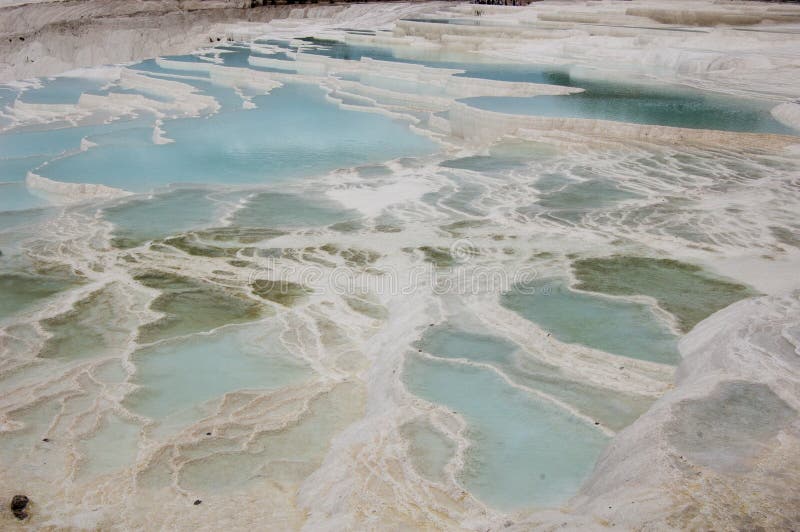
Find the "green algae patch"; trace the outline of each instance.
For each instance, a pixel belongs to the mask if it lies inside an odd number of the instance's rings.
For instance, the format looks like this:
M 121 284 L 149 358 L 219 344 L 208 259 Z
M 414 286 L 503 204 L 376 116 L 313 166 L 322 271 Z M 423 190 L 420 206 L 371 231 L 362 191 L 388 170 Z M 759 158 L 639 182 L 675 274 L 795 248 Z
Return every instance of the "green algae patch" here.
M 73 304 L 70 310 L 59 315 L 42 321 L 41 326 L 50 334 L 38 356 L 42 358 L 83 359 L 103 354 L 108 355 L 123 350 L 128 338 L 136 328 L 135 320 L 125 312 L 120 312 L 120 298 L 119 288 L 113 285 L 94 292 Z
M 6 318 L 26 309 L 47 298 L 76 286 L 80 284 L 80 280 L 76 278 L 58 277 L 26 274 L 20 273 L 6 273 L 0 275 L 0 292 L 3 296 L 0 300 L 0 319 Z
M 239 268 L 243 268 L 253 266 L 256 264 L 252 262 L 244 260 L 229 260 L 228 263 L 232 266 Z
M 136 276 L 135 280 L 144 285 L 162 292 L 150 305 L 151 309 L 166 314 L 161 318 L 139 328 L 139 342 L 146 343 L 169 337 L 211 330 L 226 324 L 242 323 L 255 320 L 264 315 L 264 309 L 261 305 L 244 295 L 201 281 L 165 272 L 150 271 Z
M 246 245 L 260 242 L 286 234 L 285 232 L 270 229 L 254 228 L 216 228 L 208 230 L 198 231 L 174 236 L 164 239 L 162 243 L 194 256 L 199 256 L 213 258 L 231 258 L 241 254 L 252 256 L 255 249 Z
M 800 248 L 800 231 L 795 231 L 779 226 L 771 226 L 769 229 L 776 240 L 777 240 L 782 244 L 798 248 Z
M 388 312 L 385 307 L 377 303 L 361 298 L 346 296 L 344 299 L 348 306 L 354 311 L 373 319 L 380 320 L 384 320 L 388 318 Z
M 425 260 L 439 268 L 445 268 L 454 266 L 456 261 L 448 249 L 443 247 L 421 246 L 423 247 L 418 248 L 424 255 Z
M 753 290 L 745 286 L 713 276 L 698 266 L 668 259 L 626 256 L 613 256 L 604 258 L 579 259 L 573 262 L 573 270 L 578 281 L 577 289 L 614 295 L 645 295 L 654 298 L 662 308 L 676 317 L 681 331 L 688 332 L 699 322 L 715 312 L 739 300 L 756 295 Z
M 423 246 L 416 249 L 423 253 L 424 260 L 432 264 L 438 268 L 452 268 L 474 256 L 480 255 L 476 249 L 464 246 L 460 247 L 457 251 L 457 255 L 455 257 L 450 249 L 442 246 Z M 462 254 L 467 256 L 458 256 Z
M 383 233 L 397 233 L 402 232 L 402 228 L 396 225 L 388 224 L 379 224 L 375 226 L 375 231 Z
M 303 285 L 284 280 L 278 281 L 266 279 L 260 279 L 252 282 L 250 286 L 253 293 L 264 299 L 287 307 L 292 306 L 313 292 L 313 290 Z
M 308 37 L 303 37 L 296 39 L 298 40 L 307 42 L 313 44 L 323 46 L 332 46 L 344 44 L 340 41 L 330 39 L 322 38 L 311 36 Z
M 330 225 L 329 228 L 335 231 L 345 233 L 352 233 L 364 228 L 364 223 L 360 220 L 349 220 Z
M 472 229 L 481 227 L 487 225 L 487 220 L 480 219 L 478 220 L 463 220 L 440 226 L 441 229 L 448 232 L 453 236 L 459 236 L 463 235 L 465 231 Z
M 320 245 L 320 249 L 326 252 L 331 255 L 336 255 L 339 251 L 339 249 L 337 245 L 330 243 L 328 243 L 321 246 Z
M 199 240 L 194 235 L 182 235 L 164 240 L 164 243 L 182 251 L 190 255 L 213 258 L 228 257 L 235 257 L 240 248 L 226 248 L 207 244 Z
M 110 239 L 110 243 L 112 247 L 119 249 L 131 249 L 139 246 L 143 244 L 147 240 L 141 239 L 133 238 L 117 236 Z
M 238 242 L 244 244 L 253 244 L 288 234 L 286 232 L 270 228 L 248 227 L 222 227 L 198 231 L 196 233 L 200 238 L 207 241 L 226 242 Z
M 381 257 L 380 253 L 370 250 L 354 248 L 348 248 L 341 251 L 340 254 L 348 266 L 356 268 L 362 268 L 373 264 Z

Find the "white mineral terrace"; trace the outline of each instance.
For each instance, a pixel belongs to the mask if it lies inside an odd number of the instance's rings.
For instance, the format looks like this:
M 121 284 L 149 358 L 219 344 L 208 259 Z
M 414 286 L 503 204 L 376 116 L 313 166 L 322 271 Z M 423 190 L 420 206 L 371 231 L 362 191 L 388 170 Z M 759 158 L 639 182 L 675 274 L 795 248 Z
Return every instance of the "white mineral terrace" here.
M 800 516 L 800 5 L 706 0 L 543 2 L 517 7 L 434 2 L 275 6 L 238 21 L 227 3 L 62 1 L 0 3 L 0 228 L 0 530 L 798 530 Z

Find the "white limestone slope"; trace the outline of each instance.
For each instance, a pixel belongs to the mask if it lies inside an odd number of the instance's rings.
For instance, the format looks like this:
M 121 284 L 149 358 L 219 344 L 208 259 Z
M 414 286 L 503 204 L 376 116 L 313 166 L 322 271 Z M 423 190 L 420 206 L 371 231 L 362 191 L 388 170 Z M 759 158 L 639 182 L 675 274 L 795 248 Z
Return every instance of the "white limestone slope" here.
M 699 324 L 680 343 L 683 360 L 677 372 L 675 388 L 664 395 L 642 417 L 618 434 L 597 464 L 593 474 L 565 512 L 549 512 L 531 515 L 514 529 L 523 530 L 531 526 L 565 522 L 572 526 L 595 528 L 615 527 L 626 530 L 790 530 L 800 522 L 800 493 L 795 488 L 800 482 L 800 335 L 797 317 L 800 312 L 800 291 L 783 297 L 769 296 L 746 299 L 716 313 Z
M 263 6 L 247 9 L 243 0 L 77 0 L 79 1 L 15 2 L 8 5 L 0 4 L 0 82 L 55 74 L 76 68 L 128 62 L 164 55 L 188 53 L 204 45 L 232 40 L 249 40 L 263 34 L 264 24 L 272 20 L 289 28 L 311 26 L 309 19 L 323 20 L 329 24 L 345 22 L 351 27 L 374 27 L 446 5 L 442 3 L 340 4 L 298 6 L 292 5 Z
M 26 175 L 26 186 L 32 191 L 46 198 L 54 204 L 68 204 L 91 200 L 121 198 L 131 193 L 101 184 L 79 183 L 70 183 L 55 181 L 31 172 Z
M 298 337 L 291 340 L 329 382 L 286 392 L 288 404 L 304 404 L 296 419 L 306 415 L 311 397 L 326 397 L 340 386 L 360 389 L 346 409 L 367 411 L 324 447 L 311 474 L 280 488 L 267 484 L 244 496 L 208 498 L 189 514 L 190 494 L 178 490 L 130 503 L 139 475 L 160 464 L 160 449 L 145 449 L 135 466 L 85 496 L 72 489 L 71 508 L 59 497 L 51 497 L 48 527 L 101 528 L 118 521 L 131 528 L 166 526 L 187 529 L 253 529 L 268 523 L 282 529 L 443 529 L 530 528 L 713 529 L 791 528 L 797 522 L 800 436 L 799 295 L 782 286 L 776 295 L 743 301 L 708 318 L 682 341 L 684 359 L 674 387 L 634 424 L 618 433 L 587 483 L 567 508 L 520 516 L 492 511 L 461 489 L 453 474 L 463 455 L 464 438 L 443 482 L 426 482 L 411 465 L 399 427 L 417 415 L 451 422 L 456 437 L 464 431 L 456 414 L 424 404 L 404 391 L 398 378 L 409 341 L 441 316 L 431 288 L 422 284 L 410 298 L 385 297 L 386 323 L 357 316 L 346 305 L 320 301 L 280 316 Z M 432 7 L 405 4 L 294 8 L 264 31 L 270 36 L 298 37 L 318 33 L 351 40 L 447 51 L 474 51 L 516 61 L 582 64 L 572 74 L 608 78 L 624 74 L 680 82 L 727 92 L 757 94 L 778 103 L 773 115 L 787 125 L 798 124 L 795 50 L 800 40 L 790 34 L 717 27 L 696 31 L 660 25 L 655 19 L 706 20 L 712 15 L 693 16 L 686 1 L 676 15 L 654 10 L 655 2 L 572 4 L 545 2 L 526 8 L 488 8 L 482 18 L 502 27 L 404 23 L 391 34 L 344 36 L 341 26 L 375 29 L 390 20 Z M 736 150 L 739 164 L 758 151 L 781 154 L 796 141 L 795 137 L 695 130 L 594 120 L 511 116 L 470 108 L 453 100 L 464 96 L 568 94 L 568 88 L 452 77 L 455 72 L 372 60 L 350 61 L 302 56 L 294 64 L 300 78 L 323 85 L 332 101 L 367 102 L 375 110 L 400 115 L 409 110 L 447 113 L 431 118 L 429 128 L 470 153 L 504 135 L 534 141 L 550 136 L 583 148 L 600 141 L 666 147 L 688 157 L 691 148 L 713 149 L 717 162 Z M 215 112 L 216 103 L 175 79 L 162 79 L 121 69 L 105 75 L 122 88 L 175 96 L 168 103 L 139 94 L 84 95 L 76 105 L 15 104 L 8 112 L 16 121 L 86 120 L 109 105 L 126 114 L 147 111 L 154 115 L 153 143 L 168 143 L 162 119 Z M 626 360 L 627 373 L 618 372 L 619 360 L 562 346 L 523 320 L 480 301 L 484 321 L 518 339 L 520 345 L 537 347 L 580 378 L 620 393 L 634 391 L 654 398 L 667 388 L 668 370 Z M 669 174 L 669 162 L 660 162 L 664 180 L 651 182 L 676 195 L 706 194 L 706 231 L 720 233 L 729 246 L 696 251 L 713 265 L 735 261 L 741 279 L 742 260 L 725 249 L 755 253 L 762 231 L 747 231 L 744 237 L 723 223 L 737 217 L 766 223 L 768 208 L 728 212 L 713 185 L 723 185 L 727 169 L 705 176 Z M 345 190 L 341 173 L 331 176 L 328 195 L 373 217 L 392 205 L 412 204 L 405 214 L 412 220 L 427 208 L 418 199 L 442 183 L 416 166 L 409 177 L 379 187 L 373 181 Z M 167 443 L 193 444 L 206 440 L 207 427 L 249 422 L 278 432 L 290 418 L 271 412 L 280 397 L 270 395 L 237 418 L 222 407 L 208 420 Z M 295 75 L 161 59 L 160 66 L 206 71 L 215 84 L 268 92 Z M 137 263 L 217 279 L 220 271 L 240 281 L 249 277 L 240 267 L 186 255 L 137 250 Z M 97 185 L 58 183 L 32 173 L 25 182 L 30 189 L 63 204 L 119 197 L 126 192 Z M 414 263 L 395 249 L 420 241 L 439 242 L 426 217 L 424 226 L 390 240 L 372 236 L 369 245 L 385 253 L 392 267 L 412 271 Z M 81 257 L 80 269 L 91 273 L 98 260 L 97 250 L 84 243 L 87 223 L 76 215 L 70 245 L 57 248 Z M 291 247 L 337 242 L 358 247 L 362 235 L 292 234 L 269 245 Z M 645 223 L 627 233 L 669 252 L 688 246 L 668 231 L 657 239 Z M 439 97 L 402 93 L 382 85 L 386 80 L 427 85 L 440 89 Z M 792 211 L 797 201 L 763 179 L 757 185 L 760 197 L 788 196 L 778 210 Z M 97 37 L 75 64 L 109 59 L 99 51 L 106 42 Z M 519 228 L 500 217 L 503 232 L 535 233 L 537 250 L 543 238 L 521 221 Z M 125 279 L 125 265 L 93 274 L 104 281 Z M 511 184 L 508 193 L 490 199 L 503 207 L 512 207 L 510 196 L 526 196 Z M 325 348 L 312 331 L 327 331 L 342 346 Z M 788 264 L 763 255 L 751 278 L 766 277 L 762 263 Z M 167 46 L 192 44 L 197 35 L 177 33 Z M 340 72 L 363 73 L 359 81 L 323 79 Z M 246 25 L 229 30 L 237 39 L 257 36 Z M 69 63 L 65 55 L 41 67 L 57 69 Z M 270 67 L 275 60 L 253 57 L 250 64 Z M 118 252 L 109 248 L 103 258 L 112 266 Z M 676 224 L 676 212 L 653 225 Z M 634 165 L 630 171 L 643 180 L 647 171 Z M 468 17 L 475 7 L 466 5 L 455 9 Z M 137 49 L 135 55 L 155 53 L 155 46 Z M 340 357 L 351 366 L 345 371 L 336 367 Z M 741 203 L 757 203 L 747 190 Z M 92 142 L 84 138 L 81 150 L 92 149 Z M 131 33 L 114 34 L 127 43 Z M 159 31 L 174 31 L 167 21 Z M 677 175 L 685 184 L 668 182 Z

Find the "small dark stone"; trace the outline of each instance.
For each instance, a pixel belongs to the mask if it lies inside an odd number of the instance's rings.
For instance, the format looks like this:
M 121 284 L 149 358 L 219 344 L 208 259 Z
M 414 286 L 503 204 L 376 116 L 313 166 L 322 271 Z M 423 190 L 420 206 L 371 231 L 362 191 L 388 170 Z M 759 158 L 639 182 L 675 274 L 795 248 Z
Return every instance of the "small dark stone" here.
M 600 425 L 600 422 L 595 421 L 594 424 L 596 425 Z
M 48 442 L 50 441 L 49 438 L 43 438 L 42 441 L 44 442 Z
M 212 433 L 211 432 L 207 432 L 206 434 L 207 436 L 211 436 Z
M 203 502 L 199 499 L 195 500 L 193 504 L 196 506 L 197 505 L 199 505 Z
M 22 520 L 28 517 L 28 513 L 25 510 L 29 503 L 29 498 L 24 495 L 15 495 L 12 499 L 10 507 L 14 516 L 18 519 Z
M 11 509 L 14 511 L 23 509 L 28 505 L 29 501 L 28 497 L 24 495 L 16 495 L 12 498 L 11 505 Z
M 25 41 L 25 38 L 21 36 L 19 38 L 20 41 Z

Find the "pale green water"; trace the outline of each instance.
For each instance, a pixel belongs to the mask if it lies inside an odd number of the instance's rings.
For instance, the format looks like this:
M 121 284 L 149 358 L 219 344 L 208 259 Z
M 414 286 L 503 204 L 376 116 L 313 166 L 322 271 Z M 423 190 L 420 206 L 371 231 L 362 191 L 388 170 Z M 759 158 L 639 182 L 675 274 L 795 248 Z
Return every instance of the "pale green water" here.
M 119 312 L 116 303 L 121 290 L 120 286 L 111 285 L 90 294 L 85 298 L 75 303 L 69 311 L 43 321 L 42 325 L 50 335 L 38 356 L 45 358 L 56 358 L 67 361 L 102 356 L 118 355 L 123 352 L 129 340 L 135 335 L 136 321 L 126 313 Z
M 558 280 L 544 280 L 537 284 L 535 293 L 531 294 L 513 290 L 504 295 L 502 301 L 504 306 L 535 322 L 563 342 L 578 343 L 594 348 L 629 357 L 675 365 L 678 359 L 676 336 L 654 315 L 653 311 L 644 304 L 608 298 L 571 290 Z
M 578 381 L 569 377 L 559 368 L 539 361 L 523 351 L 516 345 L 500 337 L 472 332 L 459 328 L 456 324 L 448 323 L 442 326 L 428 329 L 417 345 L 426 352 L 444 358 L 464 359 L 489 365 L 499 370 L 516 384 L 544 393 L 571 406 L 583 414 L 614 430 L 620 430 L 632 422 L 648 408 L 651 402 L 649 398 L 606 390 L 601 387 Z
M 540 281 L 533 296 L 515 288 L 500 296 L 503 304 L 558 339 L 627 357 L 675 365 L 678 336 L 668 325 L 670 313 L 682 333 L 712 312 L 755 292 L 676 261 L 612 254 L 624 248 L 647 254 L 651 227 L 702 245 L 714 244 L 713 231 L 743 255 L 776 255 L 792 243 L 793 226 L 786 221 L 796 187 L 780 185 L 796 166 L 772 155 L 635 145 L 595 152 L 594 147 L 507 138 L 475 150 L 460 145 L 446 151 L 404 123 L 380 114 L 339 108 L 319 86 L 290 82 L 266 95 L 251 86 L 222 86 L 205 72 L 164 69 L 151 60 L 132 67 L 142 73 L 184 82 L 220 103 L 221 112 L 206 117 L 166 119 L 161 127 L 171 144 L 154 144 L 151 114 L 74 127 L 64 122 L 13 129 L 0 134 L 0 319 L 7 320 L 54 302 L 87 277 L 112 283 L 39 321 L 9 329 L 1 347 L 13 355 L 0 361 L 0 384 L 10 403 L 27 396 L 15 387 L 54 377 L 53 385 L 78 388 L 0 415 L 25 426 L 0 434 L 0 453 L 11 466 L 28 456 L 37 469 L 67 469 L 64 455 L 43 454 L 44 435 L 73 444 L 84 457 L 66 488 L 117 472 L 144 458 L 139 446 L 162 451 L 140 470 L 141 489 L 162 489 L 176 482 L 181 489 L 221 498 L 234 491 L 276 489 L 290 497 L 326 461 L 334 437 L 349 429 L 348 441 L 374 426 L 372 379 L 396 378 L 363 351 L 377 334 L 433 310 L 436 305 L 408 308 L 401 294 L 341 293 L 298 275 L 284 292 L 272 278 L 279 265 L 302 273 L 357 272 L 367 289 L 380 285 L 410 265 L 448 269 L 465 265 L 450 249 L 460 237 L 477 245 L 467 263 L 514 268 L 520 263 L 572 266 L 579 290 L 566 287 L 566 276 Z M 411 393 L 455 413 L 467 423 L 465 467 L 457 470 L 454 433 L 428 421 L 446 422 L 447 414 L 409 405 L 387 443 L 425 480 L 449 485 L 450 476 L 492 508 L 509 511 L 559 505 L 575 494 L 609 440 L 604 430 L 620 431 L 634 421 L 654 400 L 583 381 L 550 357 L 511 342 L 498 330 L 477 327 L 460 317 L 426 329 L 420 336 L 390 338 L 403 350 L 412 349 L 401 366 L 392 366 Z M 565 97 L 468 99 L 468 104 L 510 113 L 596 118 L 687 127 L 782 133 L 763 105 L 691 91 L 581 82 L 563 68 L 474 62 L 474 54 L 310 42 L 304 52 L 346 59 L 368 58 L 462 69 L 466 77 L 585 87 L 587 93 Z M 54 206 L 24 183 L 28 171 L 67 183 L 99 183 L 134 192 L 133 197 Z M 100 88 L 95 80 L 58 78 L 20 96 L 23 101 L 43 103 L 75 102 L 83 92 L 141 94 L 164 103 L 172 98 L 144 89 Z M 341 78 L 400 93 L 444 96 L 444 86 L 422 80 L 400 79 L 366 68 Z M 221 56 L 224 65 L 248 69 L 249 46 L 234 44 Z M 757 183 L 773 203 L 752 212 L 741 187 Z M 449 116 L 395 103 L 404 115 L 419 118 L 421 128 Z M 366 198 L 360 211 L 330 199 L 345 187 Z M 325 388 L 306 402 L 283 401 L 285 396 Z M 648 296 L 665 312 L 642 303 L 611 296 Z M 343 95 L 344 101 L 375 112 L 379 105 Z M 713 197 L 725 206 L 712 212 L 695 197 Z M 9 106 L 18 92 L 0 88 L 0 104 Z M 289 52 L 269 54 L 286 63 L 285 73 L 294 71 Z M 141 324 L 145 306 L 162 316 Z M 10 372 L 5 368 L 32 357 L 35 363 Z M 226 415 L 213 416 L 227 393 L 228 398 Z M 202 67 L 198 56 L 171 58 Z M 84 431 L 73 437 L 69 427 L 78 418 Z M 256 109 L 242 108 L 242 96 L 251 97 Z M 79 377 L 56 374 L 80 367 Z M 263 428 L 266 418 L 287 420 Z M 80 151 L 82 138 L 97 145 Z
M 100 475 L 114 472 L 128 465 L 135 457 L 138 452 L 139 446 L 140 427 L 117 416 L 109 416 L 101 422 L 98 431 L 79 443 L 79 449 L 84 458 L 79 468 L 79 476 L 91 478 L 96 475 Z
M 286 431 L 265 431 L 255 435 L 243 451 L 240 447 L 235 451 L 190 461 L 181 471 L 180 482 L 182 487 L 212 494 L 221 490 L 231 490 L 266 481 L 280 485 L 285 484 L 291 485 L 312 472 L 322 460 L 331 438 L 356 419 L 361 412 L 361 394 L 358 388 L 350 383 L 342 383 L 329 393 L 311 401 L 308 412 L 297 422 L 291 424 Z M 233 442 L 223 441 L 198 446 L 195 452 L 201 456 L 204 449 L 228 445 Z
M 114 234 L 117 244 L 122 246 L 135 245 L 147 240 L 166 237 L 177 232 L 208 225 L 215 219 L 214 204 L 209 198 L 210 191 L 186 189 L 169 192 L 153 197 L 136 198 L 104 210 L 104 217 L 115 226 Z
M 186 421 L 202 414 L 204 402 L 221 399 L 225 393 L 241 389 L 268 390 L 299 382 L 311 376 L 310 370 L 273 340 L 277 333 L 273 327 L 258 325 L 243 329 L 237 328 L 207 336 L 195 336 L 166 343 L 136 352 L 133 357 L 137 370 L 133 381 L 141 386 L 126 398 L 125 403 L 133 411 L 156 420 L 162 420 L 175 417 Z
M 402 426 L 402 433 L 409 441 L 409 453 L 415 467 L 420 474 L 433 481 L 442 481 L 445 476 L 445 468 L 455 453 L 455 443 L 427 421 L 417 420 Z
M 327 225 L 356 217 L 357 213 L 343 208 L 334 202 L 310 198 L 294 194 L 266 192 L 256 195 L 246 203 L 244 207 L 234 213 L 233 223 L 238 226 L 245 227 L 290 228 Z
M 490 505 L 509 510 L 556 504 L 562 502 L 574 492 L 589 472 L 608 439 L 597 429 L 528 393 L 509 387 L 498 375 L 486 370 L 444 361 L 429 360 L 410 354 L 405 367 L 404 380 L 410 391 L 428 400 L 442 404 L 463 416 L 468 424 L 467 436 L 472 444 L 467 456 L 467 465 L 459 477 L 465 486 Z

